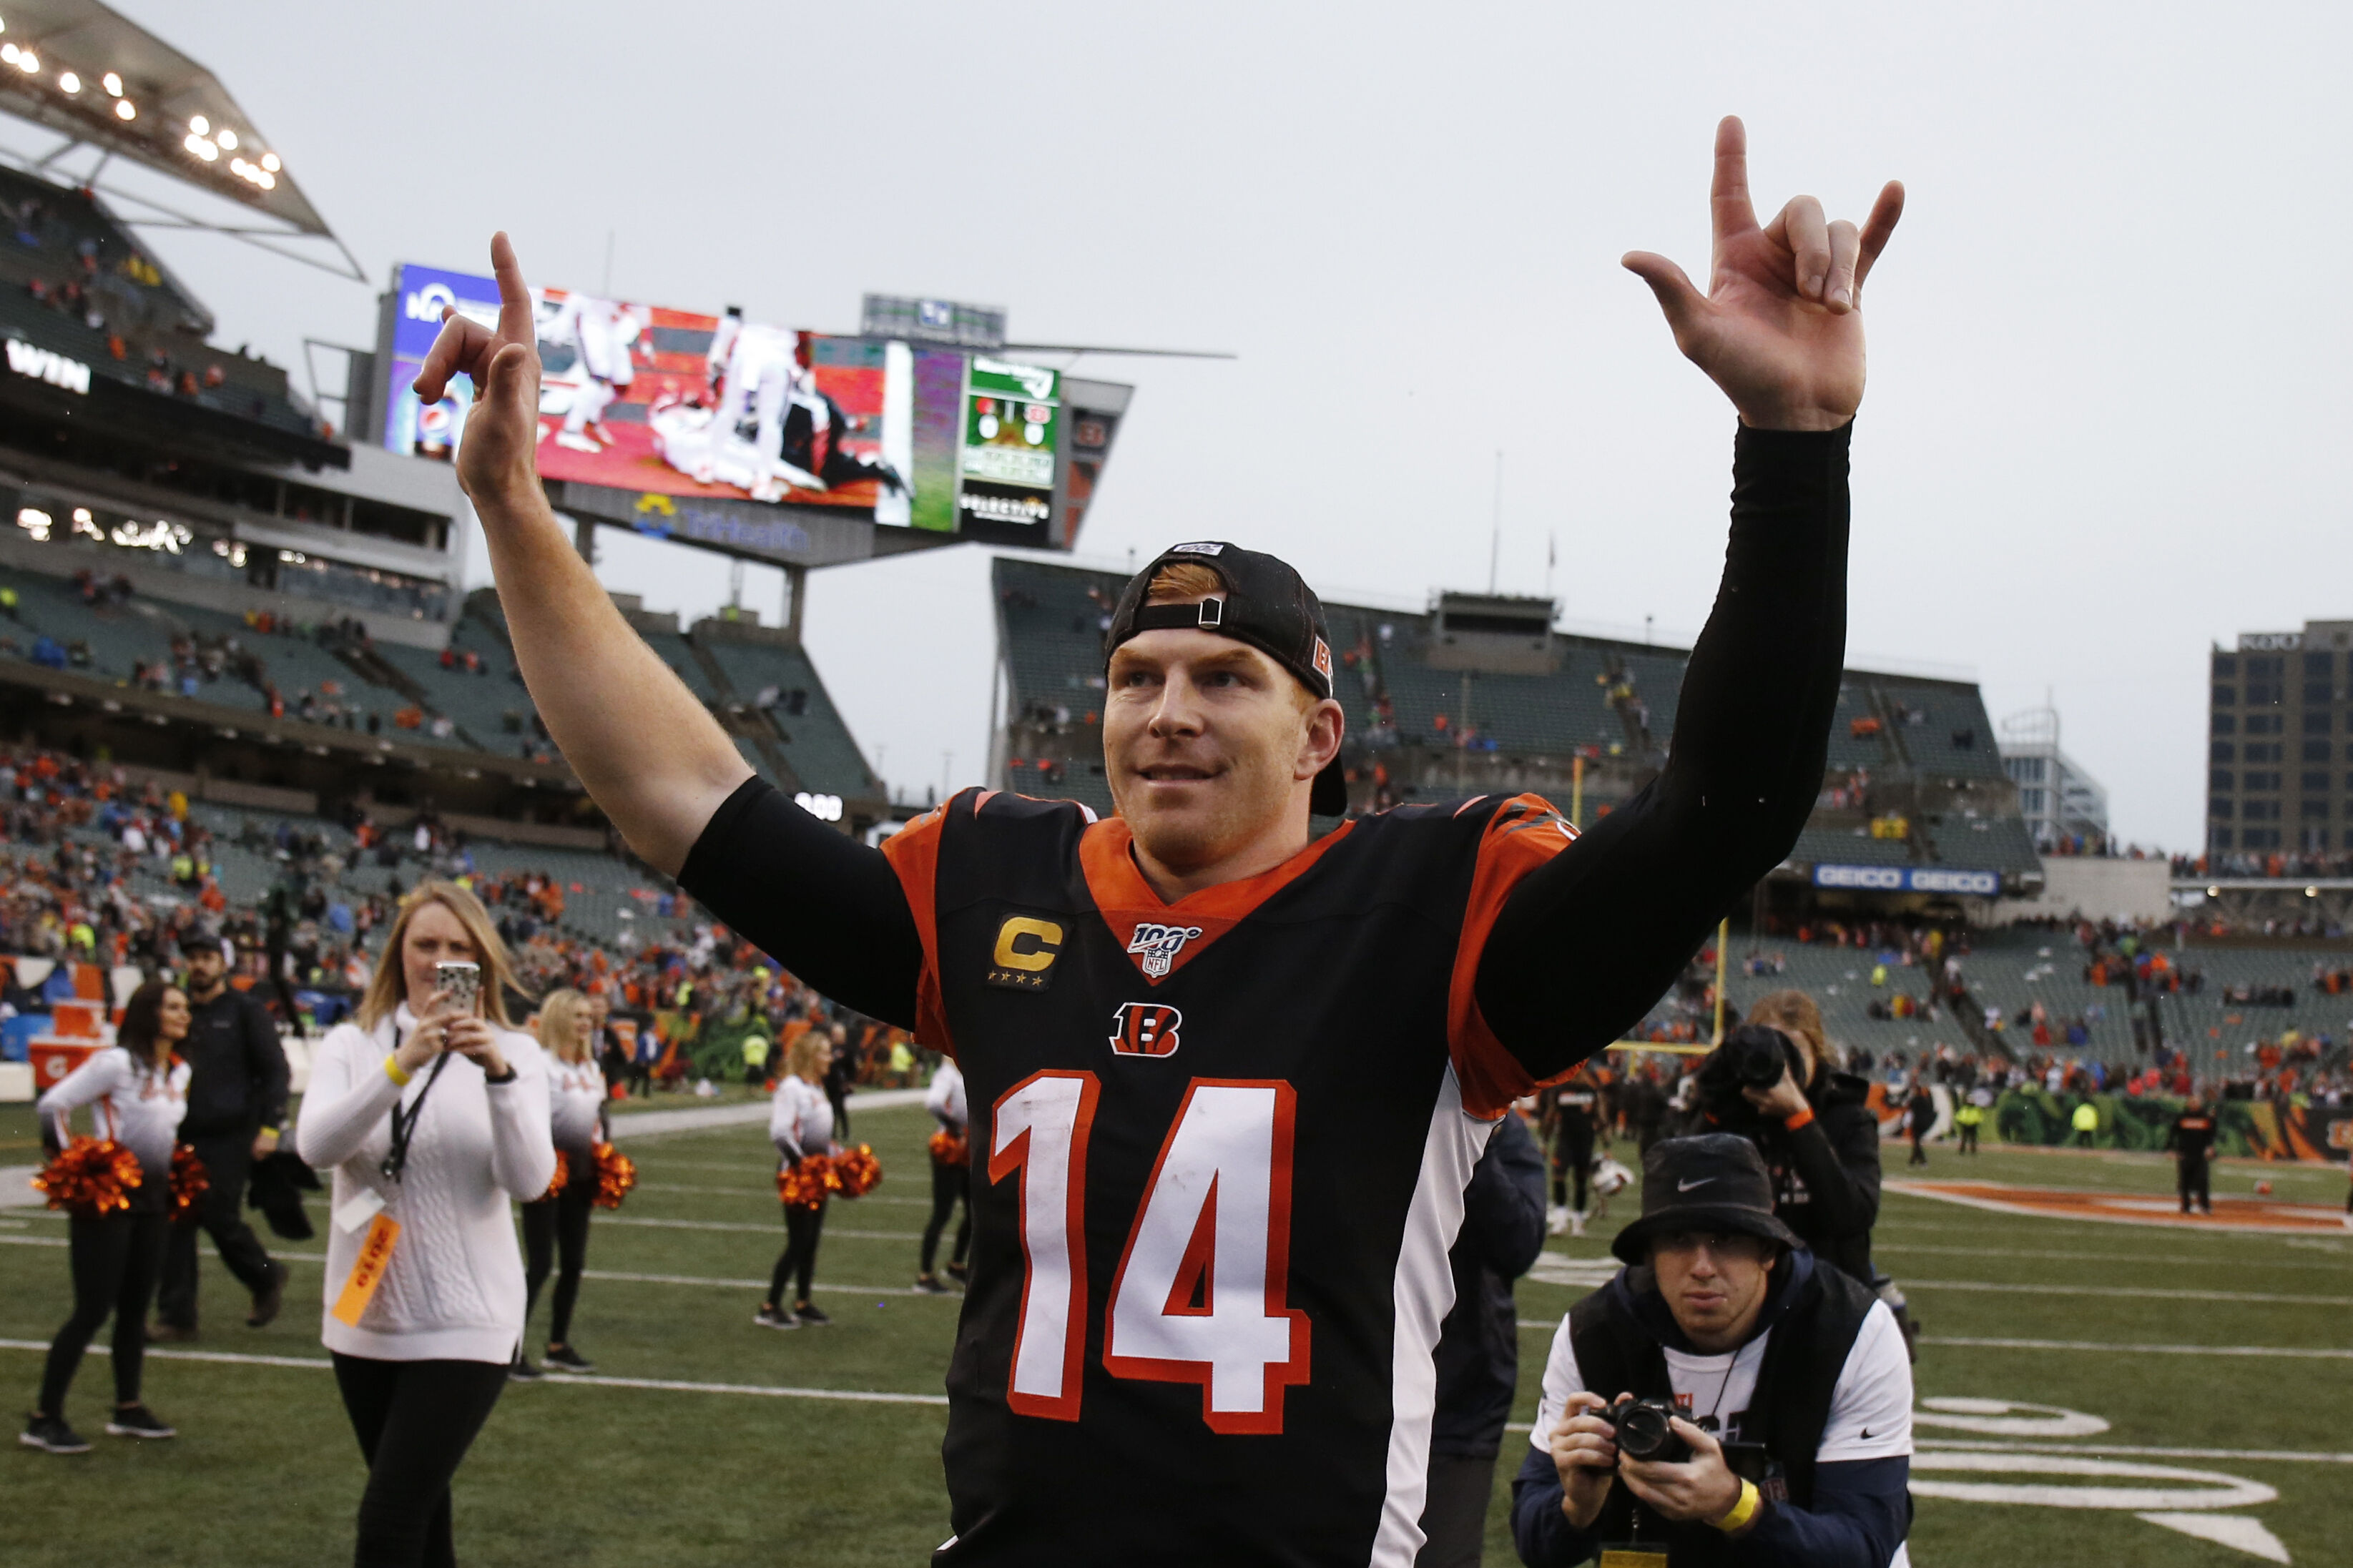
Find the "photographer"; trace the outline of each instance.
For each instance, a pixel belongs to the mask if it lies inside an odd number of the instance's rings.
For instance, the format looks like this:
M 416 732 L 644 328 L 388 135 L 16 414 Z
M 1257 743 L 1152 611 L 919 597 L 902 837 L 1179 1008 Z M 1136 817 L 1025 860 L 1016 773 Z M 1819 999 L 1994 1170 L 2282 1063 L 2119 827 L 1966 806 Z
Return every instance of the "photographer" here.
M 1757 999 L 1744 1022 L 1703 1062 L 1694 1085 L 1706 1128 L 1737 1133 L 1757 1144 L 1771 1175 L 1775 1215 L 1820 1258 L 1868 1286 L 1875 1280 L 1869 1249 L 1881 1196 L 1880 1128 L 1867 1102 L 1869 1084 L 1838 1069 L 1815 1003 L 1800 991 L 1782 990 Z
M 1662 1142 L 1645 1160 L 1643 1215 L 1614 1238 L 1611 1249 L 1629 1266 L 1571 1310 L 1553 1340 L 1529 1453 L 1514 1486 L 1513 1533 L 1522 1561 L 1532 1568 L 1567 1568 L 1622 1544 L 1664 1555 L 1670 1568 L 1721 1563 L 1750 1568 L 1882 1568 L 1906 1563 L 1913 1387 L 1902 1334 L 1887 1307 L 1841 1270 L 1822 1268 L 1773 1212 L 1771 1182 L 1755 1145 L 1745 1138 L 1719 1133 Z

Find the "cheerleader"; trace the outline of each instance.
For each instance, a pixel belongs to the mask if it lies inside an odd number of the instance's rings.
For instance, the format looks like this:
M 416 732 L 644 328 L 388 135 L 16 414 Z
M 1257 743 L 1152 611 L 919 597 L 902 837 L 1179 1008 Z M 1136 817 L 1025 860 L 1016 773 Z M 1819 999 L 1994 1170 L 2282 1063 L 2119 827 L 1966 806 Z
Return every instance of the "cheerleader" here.
M 595 1055 L 596 1019 L 590 1000 L 578 991 L 562 989 L 549 994 L 542 1004 L 538 1034 L 547 1062 L 553 1141 L 567 1167 L 567 1184 L 559 1191 L 522 1205 L 522 1231 L 526 1255 L 526 1325 L 550 1270 L 552 1252 L 560 1254 L 544 1364 L 568 1372 L 589 1373 L 595 1366 L 569 1342 L 569 1329 L 582 1276 L 591 1211 L 599 1186 L 594 1145 L 606 1140 L 606 1080 Z M 542 1375 L 519 1349 L 512 1375 L 528 1381 Z
M 833 1153 L 834 1112 L 823 1087 L 833 1047 L 827 1033 L 812 1027 L 794 1041 L 786 1059 L 787 1071 L 775 1090 L 769 1131 L 782 1159 L 781 1173 L 807 1155 Z M 783 1206 L 788 1244 L 777 1260 L 768 1294 L 754 1320 L 759 1326 L 780 1330 L 829 1324 L 829 1318 L 810 1303 L 811 1279 L 827 1204 L 823 1195 L 815 1208 Z M 797 1285 L 790 1310 L 782 1307 L 788 1281 Z
M 458 1467 L 507 1384 L 524 1327 L 527 1291 L 509 1201 L 538 1199 L 552 1182 L 554 1163 L 543 1055 L 531 1037 L 508 1026 L 505 996 L 514 979 L 505 949 L 480 902 L 465 888 L 431 879 L 417 887 L 396 920 L 354 1022 L 337 1026 L 318 1047 L 297 1130 L 297 1151 L 309 1165 L 334 1170 L 322 1331 L 343 1400 L 369 1468 L 356 1523 L 358 1568 L 406 1568 L 453 1562 L 450 1485 Z
M 185 1115 L 190 1068 L 174 1058 L 173 1047 L 186 1037 L 192 1015 L 185 994 L 163 981 L 150 981 L 134 992 L 125 1007 L 115 1047 L 97 1052 L 37 1102 L 44 1142 L 52 1155 L 69 1141 L 67 1122 L 73 1109 L 91 1105 L 98 1137 L 121 1143 L 136 1157 L 141 1179 L 129 1194 L 129 1206 L 98 1216 L 72 1215 L 69 1225 L 69 1261 L 74 1294 L 74 1310 L 49 1347 L 37 1406 L 19 1442 L 56 1455 L 85 1453 L 90 1447 L 64 1420 L 64 1399 L 88 1345 L 111 1312 L 115 1319 L 111 1358 L 116 1402 L 104 1427 L 107 1435 L 152 1439 L 173 1438 L 176 1431 L 147 1410 L 141 1398 L 146 1312 L 159 1279 L 168 1229 L 171 1163 L 178 1128 Z
M 937 1246 L 948 1219 L 960 1202 L 964 1204 L 963 1219 L 957 1229 L 948 1273 L 961 1282 L 968 1277 L 965 1260 L 971 1237 L 972 1224 L 967 1196 L 968 1161 L 944 1158 L 935 1144 L 932 1158 L 932 1213 L 923 1234 L 916 1289 L 928 1293 L 942 1294 L 948 1289 L 933 1272 Z M 937 1068 L 924 1097 L 925 1109 L 937 1120 L 945 1137 L 960 1144 L 968 1137 L 968 1110 L 961 1071 L 953 1060 L 945 1060 Z

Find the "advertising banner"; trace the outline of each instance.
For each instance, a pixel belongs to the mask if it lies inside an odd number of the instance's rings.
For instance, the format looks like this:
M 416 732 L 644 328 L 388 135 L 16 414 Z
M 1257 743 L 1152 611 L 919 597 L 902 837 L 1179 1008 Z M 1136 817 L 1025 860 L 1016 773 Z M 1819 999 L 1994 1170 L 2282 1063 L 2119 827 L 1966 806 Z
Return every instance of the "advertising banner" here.
M 1903 891 L 1992 898 L 2000 893 L 2000 872 L 1936 867 L 1902 867 L 1819 864 L 1813 868 L 1812 881 L 1816 887 L 1884 891 Z
M 2054 1095 L 2039 1088 L 2008 1089 L 1997 1100 L 1992 1119 L 1995 1135 L 2001 1142 L 2050 1146 L 2082 1144 L 2086 1141 L 2072 1125 L 2073 1110 L 2088 1100 L 2098 1112 L 2098 1126 L 2088 1137 L 2089 1147 L 2160 1152 L 2182 1102 L 2172 1098 L 2107 1093 Z M 2298 1098 L 2285 1100 L 2219 1100 L 2208 1106 L 2217 1123 L 2214 1152 L 2221 1156 L 2345 1163 L 2353 1156 L 2353 1108 L 2313 1104 Z
M 828 335 L 748 321 L 734 310 L 717 317 L 550 288 L 533 289 L 543 372 L 537 466 L 542 478 L 647 498 L 743 501 L 857 511 L 879 522 L 1035 548 L 1057 545 L 1053 523 L 1063 420 L 1060 372 L 931 342 Z M 495 281 L 483 276 L 405 264 L 396 269 L 380 340 L 386 447 L 399 454 L 449 461 L 461 437 L 473 388 L 461 377 L 437 405 L 421 405 L 412 385 L 448 309 L 489 324 L 498 316 Z M 708 539 L 675 523 L 682 508 L 639 506 L 649 530 L 733 550 L 737 537 L 765 531 L 739 518 Z

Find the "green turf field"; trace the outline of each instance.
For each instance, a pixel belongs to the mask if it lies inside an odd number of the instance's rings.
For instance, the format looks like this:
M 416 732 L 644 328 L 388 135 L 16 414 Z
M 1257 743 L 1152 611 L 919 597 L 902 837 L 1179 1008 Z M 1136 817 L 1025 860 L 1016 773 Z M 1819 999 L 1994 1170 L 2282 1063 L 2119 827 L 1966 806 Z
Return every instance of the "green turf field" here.
M 512 1388 L 460 1473 L 456 1500 L 460 1553 L 472 1564 L 914 1563 L 948 1533 L 937 1456 L 955 1301 L 906 1295 L 926 1198 L 923 1114 L 912 1107 L 857 1116 L 889 1174 L 876 1194 L 832 1211 L 818 1275 L 835 1327 L 779 1334 L 750 1322 L 782 1237 L 762 1127 L 633 1139 L 642 1185 L 618 1215 L 598 1215 L 574 1338 L 599 1364 L 597 1379 Z M 2352 1536 L 2353 1233 L 2286 1238 L 2024 1218 L 1891 1194 L 1879 1229 L 1878 1256 L 1907 1284 L 1928 1338 L 1916 1373 L 1922 1399 L 1968 1397 L 2064 1407 L 2109 1424 L 2087 1436 L 1921 1426 L 1921 1483 L 2109 1489 L 2104 1508 L 1924 1497 L 1912 1539 L 1914 1562 L 1936 1565 L 2129 1562 L 2137 1568 L 2251 1563 L 2264 1556 L 2137 1518 L 2148 1512 L 2226 1533 L 2251 1520 L 2301 1563 L 2343 1563 Z M 197 1353 L 285 1358 L 294 1365 L 150 1356 L 146 1394 L 183 1436 L 144 1447 L 100 1435 L 109 1386 L 102 1355 L 86 1361 L 68 1413 L 98 1448 L 77 1459 L 12 1448 L 5 1455 L 5 1562 L 32 1568 L 137 1560 L 260 1567 L 343 1561 L 363 1471 L 316 1338 L 322 1240 L 292 1249 L 297 1281 L 280 1323 L 247 1331 L 241 1295 L 207 1257 L 207 1325 Z M 11 1417 L 29 1405 L 43 1344 L 69 1310 L 61 1217 L 0 1209 L 0 1359 L 12 1368 Z M 1994 1150 L 1969 1163 L 1940 1149 L 1926 1175 L 2107 1190 L 2169 1191 L 2169 1169 L 2142 1157 Z M 1521 1289 L 1524 1422 L 1530 1417 L 1550 1328 L 1607 1255 L 1602 1240 L 1562 1241 Z M 2344 1171 L 2219 1168 L 2218 1196 L 2270 1178 L 2282 1200 L 2342 1205 Z M 1512 1563 L 1503 1506 L 1525 1435 L 1511 1433 L 1491 1520 L 1489 1562 Z M 0 1110 L 0 1166 L 37 1160 L 28 1110 Z M 1953 1341 L 2042 1341 L 2059 1348 L 2000 1348 Z M 899 1401 L 816 1397 L 821 1392 L 901 1394 Z

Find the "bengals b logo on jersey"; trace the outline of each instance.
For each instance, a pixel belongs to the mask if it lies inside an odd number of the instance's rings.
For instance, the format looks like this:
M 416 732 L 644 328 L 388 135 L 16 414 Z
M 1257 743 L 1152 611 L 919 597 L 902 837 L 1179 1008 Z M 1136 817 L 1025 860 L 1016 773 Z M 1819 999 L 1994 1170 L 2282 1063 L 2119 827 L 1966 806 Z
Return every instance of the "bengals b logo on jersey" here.
M 1109 1040 L 1115 1054 L 1166 1058 L 1178 1049 L 1181 1013 L 1177 1008 L 1159 1004 L 1133 1002 L 1122 1005 L 1114 1015 L 1114 1030 Z

